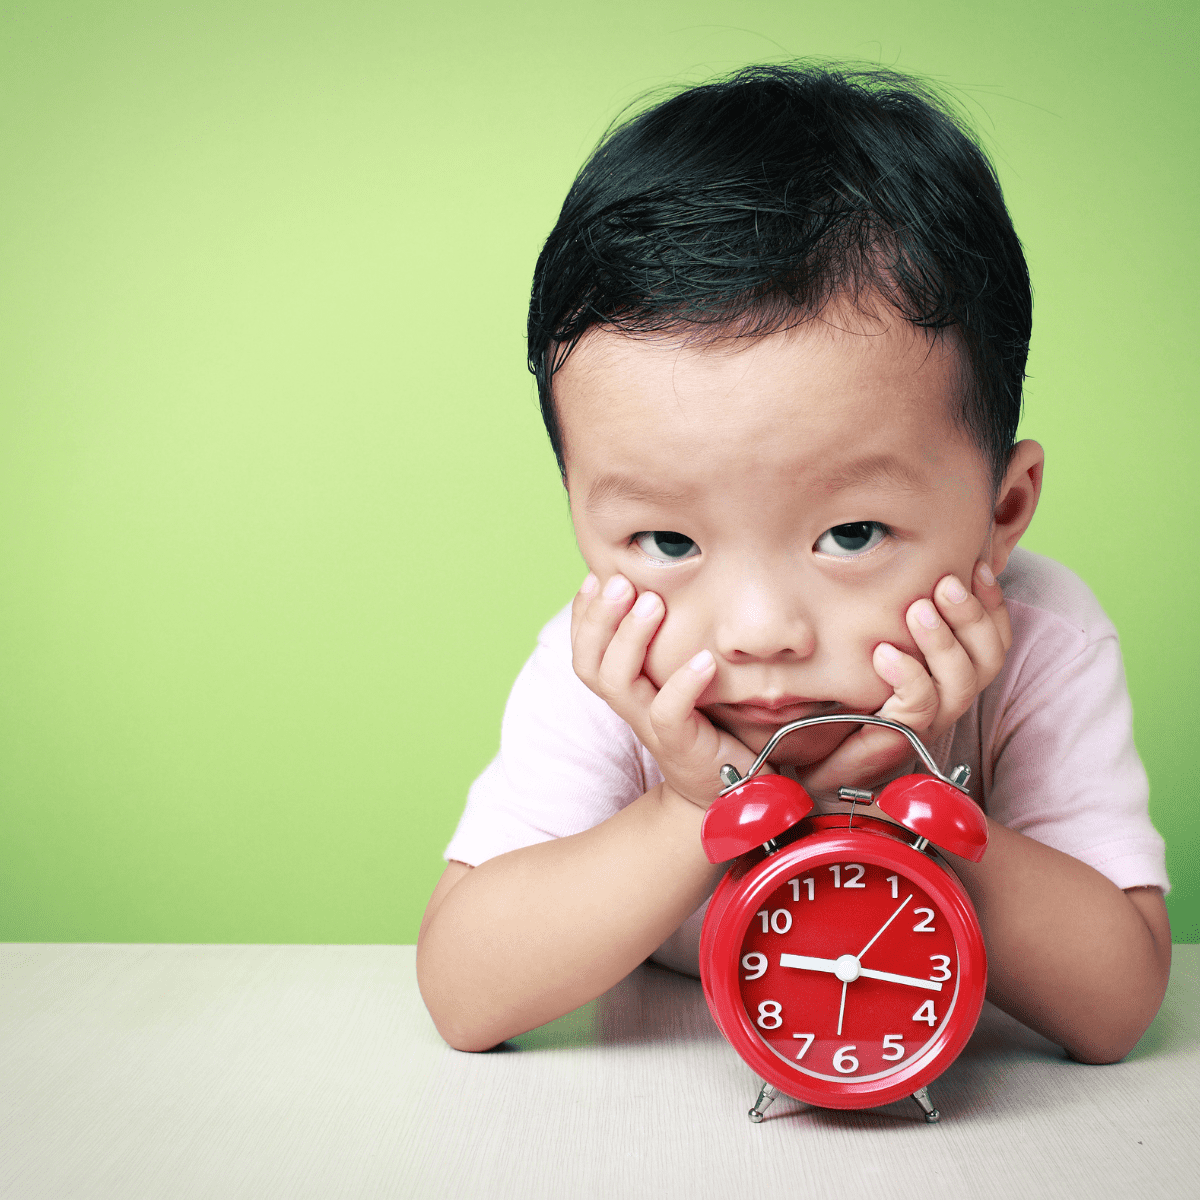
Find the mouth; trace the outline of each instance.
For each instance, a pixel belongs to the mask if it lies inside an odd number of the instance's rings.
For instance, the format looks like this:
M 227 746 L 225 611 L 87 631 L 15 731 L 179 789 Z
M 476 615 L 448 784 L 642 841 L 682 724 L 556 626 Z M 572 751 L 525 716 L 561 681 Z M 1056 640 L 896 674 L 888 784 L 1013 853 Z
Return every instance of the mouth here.
M 719 706 L 731 715 L 748 724 L 774 728 L 813 716 L 828 715 L 841 710 L 841 705 L 835 701 L 813 700 L 795 696 L 785 695 L 780 697 L 766 698 L 753 697 L 743 701 L 725 703 Z

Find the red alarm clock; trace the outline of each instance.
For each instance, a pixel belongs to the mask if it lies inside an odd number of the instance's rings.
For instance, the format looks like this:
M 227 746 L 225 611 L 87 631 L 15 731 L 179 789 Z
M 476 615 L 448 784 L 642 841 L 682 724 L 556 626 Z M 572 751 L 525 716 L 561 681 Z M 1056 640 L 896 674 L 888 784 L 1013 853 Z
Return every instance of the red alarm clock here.
M 710 862 L 734 860 L 710 900 L 701 935 L 700 970 L 706 999 L 722 1035 L 765 1082 L 749 1115 L 756 1123 L 779 1092 L 822 1107 L 849 1109 L 881 1105 L 911 1094 L 931 1123 L 939 1119 L 926 1087 L 952 1063 L 977 1025 L 986 989 L 986 952 L 975 911 L 961 883 L 932 846 L 977 863 L 987 847 L 986 819 L 966 794 L 967 766 L 943 776 L 917 736 L 900 724 L 879 717 L 833 715 L 795 721 L 777 730 L 744 779 L 729 765 L 721 770 L 726 787 L 704 816 L 701 840 Z M 930 774 L 904 776 L 875 793 L 843 787 L 839 795 L 853 804 L 873 802 L 896 823 L 850 813 L 809 816 L 814 804 L 800 784 L 783 776 L 757 774 L 781 738 L 808 725 L 847 721 L 893 728 L 908 738 Z

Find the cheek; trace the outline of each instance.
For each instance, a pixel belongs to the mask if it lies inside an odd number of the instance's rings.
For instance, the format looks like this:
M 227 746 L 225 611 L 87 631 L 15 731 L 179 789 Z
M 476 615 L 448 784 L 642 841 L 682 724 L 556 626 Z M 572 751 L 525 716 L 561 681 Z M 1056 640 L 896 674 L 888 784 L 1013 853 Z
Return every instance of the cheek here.
M 667 615 L 651 643 L 644 668 L 645 674 L 660 689 L 669 677 L 701 650 L 708 646 L 710 641 L 705 623 L 698 615 L 667 598 Z
M 882 642 L 888 642 L 907 654 L 919 654 L 905 623 L 904 612 L 907 606 L 907 596 L 899 596 L 892 600 L 862 605 L 847 603 L 831 606 L 832 618 L 827 624 L 824 633 L 835 674 L 845 679 L 848 689 L 861 693 L 860 707 L 864 708 L 873 701 L 878 708 L 891 693 L 891 688 L 876 675 L 872 663 L 875 648 Z

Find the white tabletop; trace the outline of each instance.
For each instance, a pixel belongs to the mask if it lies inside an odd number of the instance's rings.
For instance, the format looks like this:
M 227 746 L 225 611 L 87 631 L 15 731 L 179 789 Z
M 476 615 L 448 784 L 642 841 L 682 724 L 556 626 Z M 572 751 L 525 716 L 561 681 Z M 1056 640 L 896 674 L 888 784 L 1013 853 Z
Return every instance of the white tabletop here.
M 6 1200 L 45 1198 L 332 1197 L 605 1197 L 861 1196 L 874 1200 L 893 1197 L 1190 1197 L 1200 1194 L 1200 946 L 1178 946 L 1167 1002 L 1148 1034 L 1124 1063 L 1084 1067 L 988 1005 L 968 1049 L 930 1089 L 943 1121 L 928 1127 L 910 1100 L 878 1110 L 835 1113 L 780 1098 L 760 1126 L 746 1119 L 758 1082 L 715 1031 L 696 981 L 647 965 L 585 1008 L 482 1056 L 457 1053 L 441 1043 L 419 999 L 411 946 L 13 945 L 0 948 L 0 1195 Z

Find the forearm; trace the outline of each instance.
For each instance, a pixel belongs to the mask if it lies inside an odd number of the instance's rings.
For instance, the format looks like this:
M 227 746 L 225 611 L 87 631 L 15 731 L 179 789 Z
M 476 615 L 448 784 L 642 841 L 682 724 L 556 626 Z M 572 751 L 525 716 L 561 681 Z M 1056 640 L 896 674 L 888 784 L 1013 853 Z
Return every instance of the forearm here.
M 441 897 L 435 892 L 418 941 L 417 970 L 422 995 L 440 1033 L 451 1045 L 464 1050 L 482 1050 L 570 1011 L 613 986 L 658 947 L 703 901 L 720 871 L 704 858 L 699 839 L 702 810 L 660 785 L 593 830 L 504 854 L 464 873 Z
M 989 820 L 989 847 L 981 864 L 952 860 L 978 912 L 988 952 L 989 999 L 1025 1024 L 1064 1047 L 1073 1057 L 1086 1062 L 1112 1062 L 1124 1056 L 1142 1035 L 1161 1005 L 1170 967 L 1170 934 L 1161 897 L 1154 889 L 1139 895 L 1126 894 L 1088 865 Z

